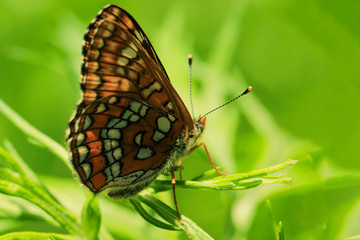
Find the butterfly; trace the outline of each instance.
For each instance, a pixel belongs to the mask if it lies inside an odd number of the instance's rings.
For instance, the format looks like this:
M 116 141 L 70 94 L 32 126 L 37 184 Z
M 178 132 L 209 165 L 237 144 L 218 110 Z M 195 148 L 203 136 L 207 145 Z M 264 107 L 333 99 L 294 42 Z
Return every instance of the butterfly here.
M 226 175 L 217 169 L 212 160 L 204 142 L 195 145 L 197 139 L 202 135 L 206 122 L 206 115 L 220 108 L 252 90 L 250 86 L 245 92 L 228 102 L 214 109 L 198 119 L 193 119 L 182 100 L 172 85 L 166 72 L 152 45 L 139 25 L 132 16 L 123 9 L 115 5 L 108 5 L 100 11 L 96 17 L 90 24 L 85 34 L 82 52 L 83 56 L 80 84 L 82 92 L 82 97 L 72 118 L 69 123 L 67 141 L 70 151 L 71 161 L 77 176 L 84 185 L 95 194 L 103 191 L 110 197 L 115 199 L 128 198 L 135 195 L 151 184 L 160 173 L 171 172 L 175 205 L 180 222 L 182 222 L 176 200 L 174 166 L 176 161 L 191 153 L 200 146 L 204 147 L 211 164 L 218 173 Z
M 109 197 L 117 199 L 132 197 L 145 188 L 161 173 L 169 171 L 174 165 L 176 160 L 188 154 L 194 150 L 194 144 L 204 130 L 206 118 L 201 118 L 193 120 L 182 100 L 172 85 L 166 72 L 152 45 L 139 25 L 130 14 L 123 9 L 115 5 L 109 5 L 102 9 L 90 24 L 85 34 L 82 53 L 83 57 L 80 84 L 82 92 L 82 98 L 69 124 L 67 140 L 73 166 L 82 183 L 94 193 L 105 191 Z

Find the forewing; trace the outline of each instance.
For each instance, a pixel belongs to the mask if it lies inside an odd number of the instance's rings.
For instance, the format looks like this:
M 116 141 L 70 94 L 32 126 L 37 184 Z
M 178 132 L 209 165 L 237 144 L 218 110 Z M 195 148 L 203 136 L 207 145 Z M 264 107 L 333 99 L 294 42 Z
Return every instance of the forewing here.
M 161 69 L 167 77 L 166 72 L 161 62 L 146 35 L 134 18 L 125 10 L 115 5 L 108 5 L 102 9 L 88 27 L 87 31 L 84 38 L 83 52 L 83 56 L 86 56 L 90 48 L 90 41 L 94 38 L 95 32 L 98 27 L 101 20 L 106 20 L 115 22 L 122 27 L 123 31 L 129 32 L 143 47 L 144 49 L 153 60 Z
M 191 130 L 194 125 L 190 115 L 181 99 L 171 84 L 164 68 L 145 34 L 135 20 L 124 10 L 114 5 L 109 5 L 102 10 L 90 25 L 86 34 L 83 49 L 83 53 L 84 57 L 82 69 L 81 87 L 84 93 L 84 106 L 85 106 L 96 100 L 101 98 L 126 92 L 133 93 L 138 93 L 144 102 L 161 110 L 175 115 L 184 122 Z

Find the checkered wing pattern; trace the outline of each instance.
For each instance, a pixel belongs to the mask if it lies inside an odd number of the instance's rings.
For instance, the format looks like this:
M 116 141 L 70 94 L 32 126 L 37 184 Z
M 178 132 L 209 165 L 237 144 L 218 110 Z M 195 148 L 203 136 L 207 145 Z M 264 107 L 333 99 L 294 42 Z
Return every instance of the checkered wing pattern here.
M 148 185 L 167 166 L 175 151 L 183 147 L 178 144 L 186 133 L 194 129 L 194 123 L 181 99 L 173 87 L 163 66 L 148 39 L 138 24 L 126 11 L 115 5 L 109 5 L 102 10 L 89 26 L 84 38 L 82 73 L 80 83 L 83 96 L 69 125 L 68 143 L 70 148 L 73 165 L 82 182 L 92 191 L 96 193 L 108 189 L 109 197 L 120 198 L 132 196 Z

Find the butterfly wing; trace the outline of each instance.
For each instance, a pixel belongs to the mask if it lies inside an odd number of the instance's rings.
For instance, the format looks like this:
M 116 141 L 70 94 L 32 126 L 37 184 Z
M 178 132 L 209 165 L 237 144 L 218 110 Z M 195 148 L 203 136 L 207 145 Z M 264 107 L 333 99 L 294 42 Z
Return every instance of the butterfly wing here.
M 76 119 L 76 132 L 70 141 L 70 146 L 73 159 L 73 164 L 83 183 L 94 192 L 100 192 L 106 188 L 115 187 L 124 187 L 144 181 L 157 175 L 164 166 L 166 158 L 168 157 L 174 144 L 173 139 L 178 137 L 182 130 L 181 122 L 176 119 L 173 115 L 164 113 L 148 105 L 137 100 L 135 96 L 128 95 L 126 96 L 110 96 L 90 103 Z
M 193 122 L 184 104 L 171 84 L 165 71 L 160 61 L 146 36 L 134 19 L 125 10 L 113 5 L 104 8 L 90 25 L 86 34 L 83 49 L 84 59 L 82 67 L 81 88 L 83 92 L 83 99 L 78 106 L 74 117 L 69 124 L 70 133 L 68 141 L 71 151 L 73 164 L 82 182 L 94 192 L 99 192 L 107 188 L 118 187 L 126 190 L 117 192 L 116 197 L 122 197 L 135 194 L 151 182 L 167 163 L 168 158 L 175 146 L 177 140 L 184 130 L 194 128 Z
M 194 127 L 193 121 L 186 107 L 173 87 L 163 66 L 146 35 L 135 20 L 126 11 L 115 5 L 109 5 L 100 12 L 93 23 L 91 23 L 85 36 L 83 51 L 84 57 L 82 72 L 81 87 L 84 92 L 84 103 L 87 104 L 97 99 L 115 94 L 119 92 L 136 92 L 149 104 L 167 112 L 174 114 L 186 124 L 190 130 Z
M 102 20 L 114 21 L 122 27 L 123 31 L 130 33 L 144 48 L 144 49 L 153 60 L 161 69 L 167 76 L 166 72 L 162 64 L 150 42 L 141 28 L 134 18 L 128 13 L 123 9 L 115 5 L 108 5 L 101 10 L 96 17 L 90 24 L 85 34 L 84 40 L 83 51 L 83 56 L 87 56 L 89 50 L 91 45 L 90 42 L 94 38 L 95 32 L 99 25 Z

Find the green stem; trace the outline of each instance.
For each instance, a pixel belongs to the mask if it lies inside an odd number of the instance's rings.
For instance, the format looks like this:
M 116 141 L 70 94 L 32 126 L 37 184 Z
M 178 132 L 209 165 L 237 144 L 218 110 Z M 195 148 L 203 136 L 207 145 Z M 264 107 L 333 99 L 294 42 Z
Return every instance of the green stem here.
M 76 221 L 74 221 L 74 218 L 69 218 L 65 212 L 67 211 L 57 204 L 49 203 L 45 200 L 42 199 L 42 198 L 31 193 L 31 189 L 29 188 L 26 189 L 20 185 L 16 183 L 12 183 L 7 181 L 0 180 L 0 192 L 7 195 L 24 199 L 36 205 L 47 213 L 57 222 L 62 226 L 70 233 L 77 234 L 77 235 L 81 234 L 80 228 Z
M 32 138 L 43 145 L 45 147 L 51 152 L 52 152 L 65 162 L 65 164 L 70 168 L 68 169 L 72 169 L 70 162 L 69 160 L 68 162 L 68 154 L 65 148 L 58 143 L 56 142 L 52 139 L 38 130 L 25 120 L 0 99 L 0 112 L 4 112 L 2 113 L 10 120 L 22 131 L 28 136 Z

